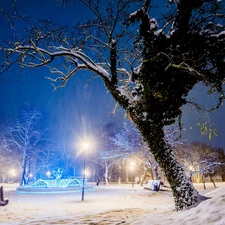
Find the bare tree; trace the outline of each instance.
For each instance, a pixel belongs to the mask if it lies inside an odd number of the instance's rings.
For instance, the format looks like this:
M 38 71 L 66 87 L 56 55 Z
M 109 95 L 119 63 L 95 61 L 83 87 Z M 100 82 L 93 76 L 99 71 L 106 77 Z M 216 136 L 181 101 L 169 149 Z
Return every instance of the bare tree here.
M 110 177 L 109 173 L 113 170 L 119 174 L 118 180 L 119 184 L 121 181 L 121 177 L 122 169 L 127 168 L 126 163 L 130 158 L 134 157 L 138 148 L 137 146 L 141 147 L 139 141 L 140 143 L 141 138 L 140 134 L 137 135 L 132 132 L 133 129 L 137 130 L 133 124 L 132 126 L 132 122 L 126 121 L 128 122 L 124 122 L 122 127 L 115 127 L 114 124 L 107 124 L 100 132 L 100 136 L 98 139 L 102 140 L 101 141 L 100 149 L 97 153 L 96 158 L 91 160 L 99 165 L 104 171 L 103 175 L 101 175 L 101 170 L 97 180 L 100 181 L 103 176 L 104 180 L 104 184 L 109 184 L 109 177 Z
M 176 210 L 181 210 L 195 205 L 204 199 L 195 189 L 175 157 L 171 146 L 165 138 L 164 127 L 171 124 L 182 115 L 182 106 L 190 103 L 200 108 L 198 104 L 187 98 L 189 92 L 197 83 L 202 82 L 209 87 L 209 93 L 218 93 L 218 104 L 213 108 L 218 108 L 224 99 L 224 55 L 225 40 L 224 31 L 224 5 L 222 1 L 210 0 L 196 0 L 192 2 L 188 0 L 170 0 L 168 4 L 168 10 L 164 16 L 157 18 L 152 17 L 154 8 L 150 0 L 140 1 L 136 0 L 128 1 L 122 0 L 108 1 L 80 0 L 94 18 L 78 25 L 74 33 L 65 33 L 68 29 L 67 27 L 61 28 L 54 26 L 48 20 L 42 21 L 43 26 L 31 28 L 29 34 L 20 41 L 16 40 L 11 47 L 1 48 L 5 51 L 8 60 L 3 68 L 18 62 L 22 67 L 35 68 L 45 66 L 49 66 L 51 72 L 57 78 L 49 78 L 54 84 L 55 89 L 66 85 L 69 79 L 80 71 L 87 70 L 102 78 L 106 87 L 117 102 L 125 109 L 145 140 L 156 160 L 164 171 L 173 191 Z M 54 62 L 61 62 L 60 66 L 56 68 Z
M 5 149 L 5 148 L 0 150 L 0 166 L 1 164 L 0 171 L 0 175 L 2 179 L 2 181 L 3 183 L 6 179 L 6 177 L 8 182 L 9 182 L 9 178 L 15 177 L 15 176 L 17 177 L 20 172 L 21 168 L 21 159 L 22 159 L 19 155 L 18 151 L 14 150 L 13 152 L 11 149 Z
M 114 124 L 108 124 L 104 127 L 103 127 L 100 133 L 99 139 L 101 140 L 100 149 L 97 153 L 95 161 L 101 168 L 104 168 L 104 172 L 103 176 L 105 184 L 109 184 L 109 172 L 114 168 L 118 166 L 117 170 L 119 167 L 119 165 L 123 164 L 126 159 L 127 158 L 132 154 L 131 149 L 125 149 L 119 148 L 115 141 L 119 141 L 120 140 L 116 139 L 121 137 L 120 132 L 119 132 L 117 127 L 114 126 Z M 98 181 L 100 181 L 102 176 L 99 173 L 98 177 Z M 117 138 L 113 137 L 117 136 Z M 119 179 L 120 181 L 120 176 Z
M 154 168 L 154 165 L 158 165 L 154 159 L 153 155 L 151 154 L 147 145 L 143 140 L 140 134 L 137 129 L 131 121 L 127 120 L 122 124 L 122 128 L 117 131 L 115 131 L 114 135 L 110 137 L 106 137 L 109 139 L 109 144 L 112 148 L 111 152 L 117 152 L 117 158 L 118 162 L 123 163 L 127 172 L 126 174 L 128 175 L 128 170 L 130 169 L 129 162 L 132 158 L 133 163 L 135 161 L 144 165 L 143 169 L 148 167 L 152 169 Z M 142 173 L 146 175 L 147 170 L 144 170 Z M 127 180 L 128 182 L 128 178 L 127 176 Z
M 6 136 L 7 128 L 7 123 L 3 123 L 0 127 L 0 166 L 0 175 L 2 178 L 2 182 L 4 182 L 4 181 L 7 177 L 9 182 L 9 176 L 15 175 L 19 170 L 20 168 L 20 162 L 21 158 L 19 157 L 18 156 L 18 151 L 10 149 L 10 146 L 8 146 L 7 139 L 7 134 Z
M 119 151 L 115 151 L 115 149 L 104 149 L 100 151 L 99 152 L 96 162 L 103 168 L 104 168 L 104 173 L 103 175 L 104 183 L 108 185 L 109 183 L 110 176 L 109 174 L 110 170 L 111 170 L 116 167 L 122 164 L 125 158 L 125 155 L 121 155 L 121 152 Z M 98 175 L 99 179 L 98 177 L 97 182 L 100 182 L 101 178 L 102 177 Z M 120 181 L 120 176 L 119 179 Z
M 213 175 L 215 171 L 219 170 L 220 167 L 224 165 L 224 159 L 221 159 L 220 155 L 220 151 L 211 147 L 210 145 L 202 143 L 196 142 L 194 142 L 194 143 L 181 146 L 182 145 L 177 145 L 175 146 L 175 150 L 178 160 L 184 165 L 185 169 L 190 175 L 191 180 L 193 175 L 197 176 L 203 181 L 204 189 L 205 187 L 205 176 L 209 175 L 215 187 L 215 184 L 212 178 L 212 174 Z
M 15 122 L 8 128 L 7 135 L 7 142 L 11 149 L 12 148 L 16 148 L 19 150 L 22 157 L 22 161 L 21 166 L 22 170 L 21 175 L 20 185 L 26 185 L 29 178 L 29 176 L 30 170 L 33 163 L 33 157 L 38 141 L 40 141 L 42 133 L 41 133 L 40 129 L 37 128 L 37 124 L 40 120 L 41 116 L 41 114 L 38 110 L 27 105 L 28 109 L 27 110 L 23 110 L 21 114 L 21 118 L 15 120 Z
M 114 149 L 117 149 L 121 156 L 124 160 L 127 158 L 134 158 L 138 162 L 144 164 L 144 177 L 141 184 L 143 184 L 148 172 L 151 176 L 154 179 L 161 179 L 158 170 L 160 165 L 156 161 L 147 144 L 143 139 L 140 133 L 131 121 L 127 120 L 127 121 L 123 122 L 123 126 L 119 131 L 115 132 L 114 136 L 108 138 L 111 140 L 110 146 L 114 146 Z M 181 131 L 177 125 L 167 126 L 164 129 L 166 141 L 172 146 L 179 144 L 182 145 L 186 140 L 182 139 L 180 135 Z M 113 150 L 110 151 L 113 152 Z
M 42 179 L 51 177 L 52 172 L 58 168 L 61 167 L 65 166 L 61 164 L 60 164 L 62 160 L 64 155 L 62 156 L 60 151 L 57 146 L 53 143 L 52 142 L 48 142 L 43 145 L 37 151 L 33 152 L 32 151 L 33 165 L 31 172 L 32 172 L 34 176 L 34 180 L 36 180 L 36 178 L 40 178 Z M 50 172 L 49 176 L 48 174 L 47 176 L 47 172 Z M 63 176 L 64 174 L 65 170 L 64 172 L 63 170 Z

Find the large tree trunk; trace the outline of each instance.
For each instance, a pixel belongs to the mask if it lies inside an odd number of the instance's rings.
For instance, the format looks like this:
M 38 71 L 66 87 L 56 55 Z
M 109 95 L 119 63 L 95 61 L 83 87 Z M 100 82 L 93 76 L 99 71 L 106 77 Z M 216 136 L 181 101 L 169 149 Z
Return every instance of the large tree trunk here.
M 207 197 L 202 196 L 197 192 L 192 183 L 188 177 L 185 173 L 183 168 L 178 162 L 175 157 L 175 156 L 171 147 L 164 138 L 164 134 L 163 127 L 158 124 L 149 123 L 145 123 L 145 126 L 138 127 L 149 146 L 151 151 L 159 165 L 165 172 L 165 175 L 172 189 L 175 200 L 175 209 L 180 210 L 194 206 L 205 199 Z M 143 121 L 137 125 L 143 124 Z

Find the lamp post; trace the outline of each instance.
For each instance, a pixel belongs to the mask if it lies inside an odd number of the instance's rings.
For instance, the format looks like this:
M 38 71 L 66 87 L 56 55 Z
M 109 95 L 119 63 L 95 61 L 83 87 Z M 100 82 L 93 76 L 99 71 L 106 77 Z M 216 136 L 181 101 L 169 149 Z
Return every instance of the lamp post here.
M 84 190 L 85 176 L 85 171 L 86 167 L 85 169 L 86 164 L 85 166 L 86 162 L 86 150 L 88 149 L 89 145 L 88 143 L 83 143 L 83 152 L 84 156 L 83 169 L 83 178 L 82 193 L 82 202 L 84 199 Z
M 131 162 L 130 167 L 132 178 L 132 187 L 134 187 L 134 169 L 135 163 L 133 162 Z
M 33 174 L 31 173 L 29 173 L 28 180 L 28 185 L 30 181 L 31 183 L 32 177 L 33 179 Z
M 49 179 L 51 175 L 51 173 L 52 172 L 48 171 L 47 170 L 46 175 Z
M 16 173 L 14 169 L 11 169 L 10 173 L 11 177 L 10 175 L 11 178 L 11 181 L 8 182 L 13 183 L 13 177 L 15 177 Z

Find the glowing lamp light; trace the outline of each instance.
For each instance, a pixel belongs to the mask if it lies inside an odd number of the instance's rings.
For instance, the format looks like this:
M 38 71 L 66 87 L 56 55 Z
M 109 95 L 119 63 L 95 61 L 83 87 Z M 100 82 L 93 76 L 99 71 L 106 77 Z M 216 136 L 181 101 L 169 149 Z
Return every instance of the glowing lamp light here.
M 135 162 L 132 161 L 130 164 L 130 169 L 132 173 L 132 187 L 134 187 L 134 172 Z
M 193 166 L 189 166 L 189 170 L 192 171 L 194 170 Z
M 83 147 L 84 149 L 88 149 L 89 145 L 89 143 L 83 143 Z
M 133 170 L 135 165 L 135 162 L 131 162 L 130 167 L 131 170 Z
M 89 175 L 89 171 L 87 170 L 84 171 L 84 172 L 87 177 Z
M 14 169 L 13 168 L 10 172 L 11 175 L 15 176 L 16 174 Z
M 48 170 L 46 173 L 47 176 L 50 176 L 51 174 L 50 170 L 49 172 Z

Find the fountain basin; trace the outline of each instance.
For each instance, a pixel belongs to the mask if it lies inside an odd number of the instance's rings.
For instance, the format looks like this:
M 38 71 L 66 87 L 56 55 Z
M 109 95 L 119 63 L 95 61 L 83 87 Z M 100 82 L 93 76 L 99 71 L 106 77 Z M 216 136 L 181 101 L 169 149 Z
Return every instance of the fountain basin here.
M 16 188 L 17 193 L 31 193 L 29 194 L 36 193 L 61 193 L 66 192 L 64 193 L 73 192 L 81 192 L 82 190 L 82 182 L 78 179 L 69 179 L 49 180 L 43 180 L 41 179 L 36 181 L 30 185 L 20 186 Z M 84 190 L 87 191 L 88 191 L 92 190 L 93 186 L 88 184 L 85 182 L 84 186 Z

